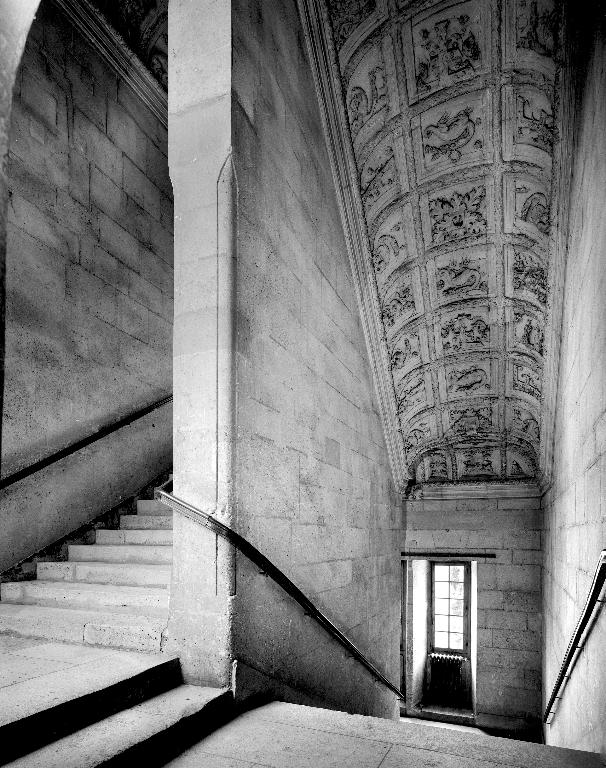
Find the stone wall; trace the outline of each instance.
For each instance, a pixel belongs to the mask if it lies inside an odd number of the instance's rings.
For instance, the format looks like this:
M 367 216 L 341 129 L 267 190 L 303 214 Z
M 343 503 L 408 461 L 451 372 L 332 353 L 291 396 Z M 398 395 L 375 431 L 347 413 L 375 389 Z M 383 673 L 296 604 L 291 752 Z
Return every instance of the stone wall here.
M 233 139 L 238 188 L 237 293 L 237 439 L 236 477 L 237 529 L 278 565 L 328 614 L 394 682 L 398 682 L 400 619 L 398 511 L 361 328 L 314 88 L 295 2 L 290 0 L 277 6 L 269 0 L 234 3 Z M 243 559 L 238 559 L 234 613 L 234 649 L 241 689 L 265 687 L 293 701 L 313 701 L 355 712 L 393 716 L 395 697 L 352 660 L 290 600 Z
M 494 558 L 477 557 L 477 631 L 476 721 L 479 726 L 529 733 L 537 730 L 541 711 L 541 538 L 542 518 L 537 490 L 529 486 L 513 486 L 500 494 L 486 486 L 462 489 L 453 494 L 452 489 L 424 488 L 421 498 L 406 500 L 404 509 L 402 549 L 408 553 L 447 552 L 493 554 Z M 408 654 L 408 678 L 412 681 L 412 648 Z
M 558 393 L 554 452 L 553 485 L 544 497 L 545 537 L 544 581 L 545 628 L 543 685 L 545 700 L 549 696 L 569 641 L 585 601 L 599 554 L 606 546 L 606 320 L 604 311 L 606 228 L 603 203 L 606 184 L 606 154 L 603 149 L 606 126 L 606 36 L 603 25 L 593 24 L 592 33 L 580 50 L 591 54 L 586 76 L 578 69 L 584 86 L 578 111 L 578 128 L 572 189 Z M 604 649 L 606 645 L 606 614 L 602 611 L 567 685 L 552 725 L 546 727 L 546 741 L 551 744 L 596 751 L 605 748 L 604 727 L 606 720 L 606 670 L 604 664 Z
M 166 130 L 129 87 L 69 24 L 53 4 L 43 4 L 32 27 L 15 85 L 8 163 L 9 196 L 6 271 L 6 348 L 2 459 L 2 474 L 7 475 L 171 392 L 172 282 L 172 192 L 168 174 Z M 97 445 L 2 493 L 3 529 L 0 570 L 61 536 L 110 507 L 168 467 L 171 462 L 170 406 Z

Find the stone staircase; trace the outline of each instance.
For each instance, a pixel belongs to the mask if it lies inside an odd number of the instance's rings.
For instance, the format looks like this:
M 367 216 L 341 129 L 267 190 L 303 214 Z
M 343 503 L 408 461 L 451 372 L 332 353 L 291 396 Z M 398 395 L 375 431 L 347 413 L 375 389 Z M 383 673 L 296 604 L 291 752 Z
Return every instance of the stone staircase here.
M 95 530 L 95 544 L 69 544 L 67 561 L 37 563 L 37 580 L 2 583 L 0 587 L 0 634 L 4 633 L 50 640 L 149 652 L 160 651 L 162 633 L 167 624 L 169 592 L 172 561 L 172 511 L 155 500 L 138 500 L 137 514 L 120 516 L 120 530 Z

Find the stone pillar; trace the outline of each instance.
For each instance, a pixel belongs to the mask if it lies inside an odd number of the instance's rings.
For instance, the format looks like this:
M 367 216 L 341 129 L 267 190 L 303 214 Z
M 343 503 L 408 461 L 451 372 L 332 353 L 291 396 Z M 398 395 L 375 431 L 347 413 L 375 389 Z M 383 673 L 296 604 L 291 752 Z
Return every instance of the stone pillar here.
M 233 391 L 233 240 L 232 236 L 234 180 L 231 159 L 231 1 L 171 0 L 169 11 L 170 58 L 169 63 L 169 161 L 175 204 L 174 378 L 174 494 L 212 514 L 227 524 L 231 522 Z M 164 648 L 178 650 L 187 680 L 216 685 L 229 685 L 231 665 L 230 619 L 233 573 L 232 554 L 225 542 L 193 522 L 175 514 L 173 575 L 169 624 Z

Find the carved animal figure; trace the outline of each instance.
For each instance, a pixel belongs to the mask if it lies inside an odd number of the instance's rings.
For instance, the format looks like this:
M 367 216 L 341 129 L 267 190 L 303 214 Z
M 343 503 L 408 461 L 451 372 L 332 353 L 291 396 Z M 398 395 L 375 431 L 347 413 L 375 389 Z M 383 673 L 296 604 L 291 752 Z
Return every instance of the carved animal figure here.
M 396 293 L 384 306 L 382 312 L 382 317 L 386 327 L 393 327 L 396 321 L 401 316 L 413 312 L 416 307 L 410 286 L 405 286 L 396 292 Z
M 539 440 L 540 430 L 538 422 L 528 410 L 524 409 L 515 409 L 514 411 L 513 428 L 525 434 L 534 440 Z
M 491 428 L 490 409 L 485 409 L 467 408 L 469 409 L 457 410 L 451 412 L 452 427 L 455 431 L 462 432 L 475 432 Z
M 458 350 L 465 346 L 470 347 L 480 347 L 484 346 L 488 343 L 489 327 L 481 317 L 468 314 L 459 314 L 445 325 L 441 329 L 442 344 L 443 348 L 446 352 L 450 352 Z
M 529 100 L 519 94 L 517 98 L 518 122 L 518 134 L 517 141 L 530 144 L 538 147 L 548 152 L 553 148 L 555 137 L 555 122 L 552 114 L 541 107 L 534 111 Z
M 387 147 L 383 155 L 377 164 L 372 166 L 367 166 L 364 170 L 361 180 L 361 193 L 365 206 L 368 208 L 380 197 L 382 193 L 396 181 L 396 172 L 394 156 L 392 147 Z
M 544 335 L 543 326 L 535 317 L 522 313 L 515 312 L 514 316 L 515 324 L 515 335 L 516 341 L 520 342 L 540 355 L 543 355 Z
M 465 474 L 469 474 L 473 475 L 478 474 L 493 474 L 494 472 L 490 451 L 486 450 L 480 451 L 471 451 L 466 454 L 464 462 L 464 468 Z
M 534 294 L 539 303 L 545 305 L 547 298 L 547 276 L 545 267 L 536 258 L 527 253 L 524 258 L 520 252 L 515 251 L 513 271 L 513 286 L 516 291 L 526 290 Z
M 398 347 L 391 354 L 391 365 L 392 369 L 399 369 L 404 368 L 408 360 L 413 357 L 418 357 L 419 354 L 417 349 L 413 347 L 408 336 L 400 341 Z
M 519 48 L 527 49 L 544 56 L 552 56 L 554 51 L 557 27 L 557 17 L 553 2 L 541 0 L 521 0 L 517 6 L 516 29 L 517 44 Z
M 399 258 L 401 253 L 405 249 L 392 234 L 383 234 L 377 239 L 375 248 L 373 252 L 373 263 L 377 274 L 381 273 L 391 261 Z
M 488 382 L 488 377 L 487 373 L 484 369 L 477 367 L 472 367 L 461 372 L 457 371 L 451 373 L 449 379 L 451 388 L 455 391 L 470 391 L 487 386 Z
M 472 265 L 470 261 L 466 256 L 459 261 L 454 260 L 437 270 L 438 275 L 437 288 L 447 296 L 456 295 L 470 291 L 486 291 L 486 283 L 479 268 Z
M 444 112 L 436 124 L 428 124 L 423 133 L 424 137 L 423 148 L 424 154 L 430 154 L 433 161 L 445 155 L 455 164 L 461 157 L 461 151 L 472 139 L 476 131 L 476 123 L 471 119 L 472 107 L 467 107 L 451 117 L 448 112 Z
M 377 65 L 368 73 L 370 88 L 370 100 L 365 89 L 359 86 L 354 86 L 351 90 L 348 106 L 349 120 L 353 138 L 355 138 L 367 120 L 387 105 L 387 88 L 383 68 Z
M 403 410 L 405 410 L 417 401 L 424 391 L 425 387 L 423 376 L 418 376 L 408 382 L 401 390 L 401 396 L 400 405 Z
M 481 59 L 481 51 L 471 27 L 469 15 L 463 14 L 455 18 L 442 19 L 431 27 L 421 28 L 415 50 L 417 90 L 422 91 L 432 90 L 441 83 L 459 79 L 474 73 L 477 65 Z

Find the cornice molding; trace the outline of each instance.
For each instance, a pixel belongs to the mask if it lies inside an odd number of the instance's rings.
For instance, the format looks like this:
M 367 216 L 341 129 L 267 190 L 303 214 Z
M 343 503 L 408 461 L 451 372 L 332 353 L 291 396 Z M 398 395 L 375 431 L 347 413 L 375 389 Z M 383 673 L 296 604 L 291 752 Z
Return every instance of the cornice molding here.
M 162 88 L 139 58 L 96 9 L 86 0 L 51 0 L 63 12 L 72 24 L 111 67 L 133 90 L 141 100 L 159 120 L 166 129 L 168 125 L 168 117 L 167 94 Z
M 521 498 L 538 498 L 542 495 L 539 486 L 535 483 L 508 482 L 478 483 L 425 484 L 416 486 L 404 500 L 405 503 L 409 501 L 439 500 L 490 499 Z
M 344 114 L 341 86 L 336 54 L 330 32 L 331 27 L 323 0 L 298 0 L 299 10 L 309 55 L 344 232 L 364 335 L 378 399 L 379 411 L 382 420 L 387 449 L 395 483 L 400 492 L 406 487 L 408 476 L 404 461 L 405 452 L 399 423 L 395 393 L 389 370 L 389 359 L 380 316 L 380 310 L 358 183 L 358 174 L 352 148 L 348 124 Z
M 560 34 L 562 55 L 554 93 L 559 94 L 558 141 L 553 161 L 552 183 L 553 195 L 550 216 L 553 223 L 549 246 L 550 280 L 549 285 L 551 308 L 545 334 L 545 349 L 540 447 L 540 467 L 539 484 L 543 494 L 549 490 L 553 481 L 555 427 L 559 381 L 559 375 L 567 257 L 574 154 L 572 150 L 576 143 L 576 120 L 579 85 L 574 73 L 574 64 L 578 56 L 578 43 L 571 31 L 571 26 L 566 15 L 566 4 L 563 4 Z

